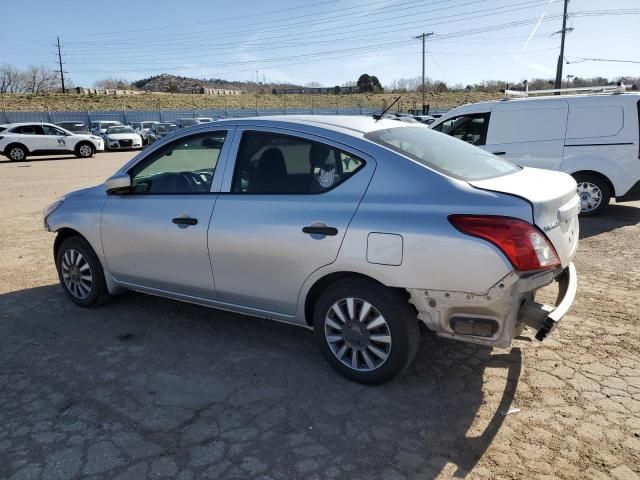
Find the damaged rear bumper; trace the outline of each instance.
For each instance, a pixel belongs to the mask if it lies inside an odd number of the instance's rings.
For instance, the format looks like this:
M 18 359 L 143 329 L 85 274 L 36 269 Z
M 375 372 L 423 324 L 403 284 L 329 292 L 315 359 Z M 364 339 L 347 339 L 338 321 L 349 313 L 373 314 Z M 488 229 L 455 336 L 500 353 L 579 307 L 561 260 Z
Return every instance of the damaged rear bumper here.
M 577 287 L 577 274 L 572 262 L 564 269 L 523 274 L 514 271 L 507 275 L 486 292 L 482 293 L 440 291 L 436 290 L 409 289 L 410 301 L 417 309 L 419 319 L 439 336 L 479 344 L 496 347 L 508 347 L 513 339 L 521 333 L 525 325 L 536 329 L 536 339 L 542 340 L 549 335 L 570 308 L 575 298 Z M 541 304 L 534 301 L 535 291 L 549 284 L 555 280 L 559 282 L 558 297 L 554 305 Z
M 555 306 L 550 306 L 538 303 L 531 300 L 526 301 L 521 307 L 519 316 L 520 320 L 537 331 L 535 338 L 540 341 L 544 340 L 553 330 L 569 310 L 573 303 L 577 290 L 577 276 L 574 264 L 572 263 L 566 268 L 565 268 L 555 280 L 558 281 L 558 295 Z

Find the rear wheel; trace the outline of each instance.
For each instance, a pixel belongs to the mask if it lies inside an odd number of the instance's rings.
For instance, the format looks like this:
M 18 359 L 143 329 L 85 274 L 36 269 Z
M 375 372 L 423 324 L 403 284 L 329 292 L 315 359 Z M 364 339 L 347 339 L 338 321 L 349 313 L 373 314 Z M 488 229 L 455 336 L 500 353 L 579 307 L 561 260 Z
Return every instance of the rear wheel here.
M 577 192 L 579 196 L 581 204 L 581 208 L 580 215 L 585 216 L 592 216 L 599 215 L 609 204 L 611 196 L 611 190 L 606 180 L 596 175 L 588 174 L 578 174 L 574 177 L 577 183 Z
M 80 306 L 87 308 L 95 307 L 107 301 L 110 297 L 107 288 L 102 267 L 96 254 L 86 240 L 77 236 L 64 239 L 56 254 L 56 265 L 61 285 L 73 302 Z
M 314 309 L 314 328 L 316 339 L 325 358 L 337 371 L 350 380 L 366 384 L 376 384 L 385 382 L 399 374 L 411 363 L 417 351 L 419 339 L 418 321 L 408 302 L 402 295 L 375 282 L 361 279 L 345 279 L 327 288 L 320 297 Z
M 95 152 L 95 148 L 91 144 L 87 142 L 83 142 L 83 143 L 78 144 L 75 150 L 75 153 L 77 157 L 82 158 L 89 158 L 93 156 Z
M 5 152 L 7 157 L 12 161 L 22 161 L 26 160 L 28 154 L 28 150 L 23 145 L 17 144 L 13 144 L 8 146 Z

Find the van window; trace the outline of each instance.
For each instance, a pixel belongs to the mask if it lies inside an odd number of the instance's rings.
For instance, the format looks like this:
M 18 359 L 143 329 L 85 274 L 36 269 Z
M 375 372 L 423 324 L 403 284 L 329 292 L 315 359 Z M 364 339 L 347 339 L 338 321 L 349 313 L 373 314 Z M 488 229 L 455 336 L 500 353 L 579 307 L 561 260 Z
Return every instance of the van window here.
M 565 140 L 568 106 L 567 101 L 553 102 L 516 102 L 512 104 L 503 104 L 497 106 L 492 110 L 486 144 L 502 144 L 559 140 Z
M 399 127 L 374 131 L 365 134 L 365 138 L 397 152 L 425 166 L 457 179 L 469 181 L 480 180 L 509 174 L 518 171 L 520 167 L 473 146 L 446 135 L 441 134 L 422 127 Z
M 484 145 L 486 141 L 486 135 L 487 125 L 490 113 L 482 113 L 480 114 L 470 114 L 457 116 L 446 120 L 433 128 L 433 129 L 464 141 L 473 145 Z
M 624 125 L 624 111 L 621 106 L 597 107 L 575 107 L 571 106 L 569 112 L 566 138 L 577 139 L 613 136 L 619 133 L 622 129 Z

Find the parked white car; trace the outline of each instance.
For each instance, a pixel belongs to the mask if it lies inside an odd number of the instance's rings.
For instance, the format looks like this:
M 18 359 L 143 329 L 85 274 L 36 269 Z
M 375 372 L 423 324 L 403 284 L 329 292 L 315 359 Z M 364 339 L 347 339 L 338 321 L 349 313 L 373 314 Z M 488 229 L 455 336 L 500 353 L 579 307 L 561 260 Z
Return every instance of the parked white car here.
M 95 121 L 91 123 L 91 132 L 97 135 L 103 135 L 109 127 L 123 124 L 119 121 Z
M 520 165 L 562 171 L 570 174 L 576 179 L 581 200 L 581 214 L 588 216 L 601 213 L 612 197 L 618 202 L 640 200 L 640 93 L 615 93 L 611 94 L 567 95 L 521 98 L 465 105 L 452 110 L 432 124 L 431 128 L 453 136 Z
M 29 156 L 74 153 L 77 157 L 86 158 L 93 156 L 95 152 L 104 150 L 104 143 L 100 137 L 90 134 L 75 134 L 51 123 L 15 123 L 0 125 L 0 152 L 13 161 L 23 161 Z
M 134 129 L 135 132 L 141 136 L 143 145 L 145 145 L 150 142 L 148 142 L 148 136 L 149 132 L 153 126 L 159 124 L 159 121 L 144 121 L 140 122 L 133 122 L 129 125 Z
M 107 150 L 132 149 L 137 149 L 142 148 L 142 137 L 134 131 L 132 127 L 122 125 L 110 126 L 103 135 L 105 145 Z

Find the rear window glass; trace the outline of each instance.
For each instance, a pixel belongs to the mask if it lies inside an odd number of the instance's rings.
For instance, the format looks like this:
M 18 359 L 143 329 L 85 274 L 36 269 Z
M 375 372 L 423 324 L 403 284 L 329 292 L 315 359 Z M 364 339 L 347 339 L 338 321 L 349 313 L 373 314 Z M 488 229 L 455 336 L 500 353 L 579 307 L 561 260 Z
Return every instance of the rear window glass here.
M 365 135 L 367 139 L 391 149 L 423 165 L 454 178 L 469 181 L 486 179 L 508 174 L 518 171 L 520 167 L 457 139 L 422 127 L 401 127 L 370 132 Z

